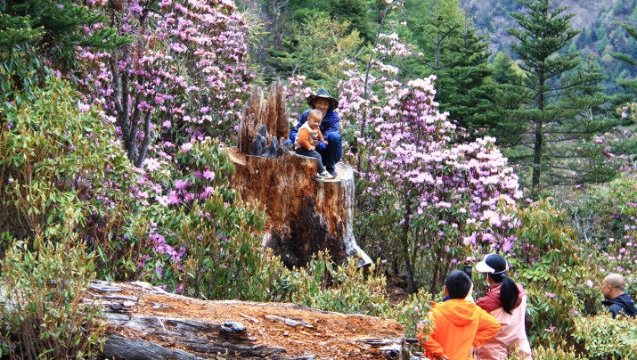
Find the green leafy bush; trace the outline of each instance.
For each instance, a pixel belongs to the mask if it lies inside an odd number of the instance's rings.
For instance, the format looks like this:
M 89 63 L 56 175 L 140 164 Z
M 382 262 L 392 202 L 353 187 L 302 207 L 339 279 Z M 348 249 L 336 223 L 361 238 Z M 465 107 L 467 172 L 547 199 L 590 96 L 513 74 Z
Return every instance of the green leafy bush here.
M 254 234 L 264 226 L 265 216 L 263 211 L 248 207 L 237 201 L 229 204 L 228 199 L 219 193 L 207 198 L 203 204 L 194 203 L 189 210 L 182 207 L 168 211 L 158 222 L 154 236 L 154 243 L 146 264 L 146 270 L 152 270 L 153 283 L 166 285 L 170 289 L 192 296 L 211 299 L 248 299 L 254 294 L 253 283 L 262 258 L 259 240 Z
M 0 329 L 1 356 L 9 356 L 13 359 L 95 359 L 104 341 L 103 335 L 107 327 L 98 308 L 82 303 L 82 297 L 89 282 L 95 276 L 93 260 L 75 234 L 67 233 L 62 240 L 52 241 L 48 238 L 37 237 L 31 247 L 21 240 L 13 242 L 2 262 L 2 277 L 0 283 L 2 291 L 2 306 L 0 306 L 0 318 L 3 324 Z M 74 215 L 70 214 L 65 224 L 67 229 L 78 224 Z
M 59 79 L 51 78 L 45 88 L 36 90 L 22 105 L 0 110 L 0 122 L 3 128 L 0 134 L 0 216 L 3 220 L 0 224 L 0 234 L 5 232 L 14 238 L 30 243 L 39 235 L 56 242 L 60 234 L 67 232 L 64 226 L 69 211 L 73 213 L 77 222 L 76 233 L 78 239 L 99 250 L 102 262 L 98 264 L 98 270 L 117 267 L 129 261 L 132 251 L 130 242 L 123 246 L 117 242 L 119 235 L 128 232 L 127 228 L 138 212 L 136 205 L 129 196 L 135 175 L 119 143 L 113 140 L 114 126 L 101 119 L 96 111 L 81 103 L 77 94 L 69 85 Z M 3 242 L 0 246 L 0 255 L 10 245 Z M 122 270 L 117 270 L 118 277 L 127 277 Z
M 532 351 L 533 359 L 538 360 L 573 360 L 586 359 L 583 355 L 578 353 L 572 345 L 570 347 L 565 341 L 561 341 L 561 342 L 545 346 L 539 346 L 535 347 Z
M 293 302 L 297 302 L 313 308 L 344 313 L 359 313 L 374 316 L 378 316 L 387 312 L 391 306 L 385 297 L 385 288 L 386 282 L 384 277 L 372 276 L 376 266 L 373 265 L 369 268 L 358 268 L 358 259 L 350 258 L 347 263 L 341 266 L 335 266 L 326 254 L 320 254 L 311 261 L 307 268 L 296 269 L 290 282 L 294 290 L 291 297 Z
M 431 295 L 422 289 L 421 289 L 416 293 L 411 295 L 405 300 L 394 306 L 390 310 L 379 316 L 382 316 L 395 319 L 406 326 L 406 337 L 414 337 L 418 322 L 423 321 L 431 307 Z
M 582 317 L 576 318 L 576 329 L 573 335 L 576 340 L 585 350 L 587 354 L 587 358 L 592 359 L 608 360 L 613 359 L 629 359 L 637 353 L 637 319 L 613 319 L 609 314 L 592 317 Z
M 532 346 L 549 346 L 565 340 L 572 346 L 571 335 L 575 328 L 574 318 L 583 311 L 585 303 L 594 305 L 598 296 L 590 281 L 600 277 L 584 260 L 578 245 L 575 231 L 567 226 L 565 213 L 555 207 L 550 200 L 543 200 L 519 211 L 518 216 L 522 225 L 518 230 L 514 256 L 509 261 L 515 266 L 511 276 L 525 286 L 529 301 L 527 312 L 531 325 L 528 330 Z

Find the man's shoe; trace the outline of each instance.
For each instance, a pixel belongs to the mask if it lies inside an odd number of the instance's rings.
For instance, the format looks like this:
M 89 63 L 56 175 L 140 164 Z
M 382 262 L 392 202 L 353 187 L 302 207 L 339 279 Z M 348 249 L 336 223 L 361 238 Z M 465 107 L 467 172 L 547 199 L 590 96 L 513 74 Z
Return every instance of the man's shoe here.
M 331 176 L 333 178 L 337 177 L 337 173 L 336 173 L 335 169 L 326 169 L 326 170 Z

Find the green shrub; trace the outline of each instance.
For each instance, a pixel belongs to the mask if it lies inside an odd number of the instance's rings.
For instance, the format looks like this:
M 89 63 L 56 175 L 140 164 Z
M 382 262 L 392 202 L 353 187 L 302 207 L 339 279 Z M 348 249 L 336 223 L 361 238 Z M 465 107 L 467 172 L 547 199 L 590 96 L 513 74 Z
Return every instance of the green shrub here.
M 545 346 L 538 346 L 532 349 L 533 360 L 573 360 L 588 359 L 582 355 L 578 353 L 572 345 L 570 346 L 564 341 Z
M 358 259 L 349 258 L 347 263 L 337 267 L 332 263 L 328 255 L 320 253 L 309 264 L 307 268 L 296 269 L 292 274 L 290 284 L 293 290 L 291 296 L 292 301 L 300 303 L 306 306 L 323 310 L 345 313 L 358 313 L 373 316 L 380 316 L 388 311 L 391 306 L 389 302 L 385 297 L 385 289 L 386 281 L 384 277 L 374 276 L 375 264 L 367 268 L 358 268 Z
M 249 299 L 255 293 L 253 283 L 263 257 L 260 246 L 260 241 L 254 234 L 264 226 L 265 216 L 263 211 L 246 206 L 239 201 L 229 202 L 227 198 L 218 193 L 209 197 L 201 204 L 195 203 L 188 209 L 181 207 L 166 212 L 165 216 L 159 219 L 155 230 L 153 247 L 146 251 L 149 256 L 146 262 L 146 269 L 152 276 L 152 281 L 189 296 L 211 299 Z
M 73 212 L 77 221 L 76 232 L 78 239 L 99 250 L 101 263 L 97 263 L 99 269 L 112 268 L 128 263 L 129 269 L 114 271 L 119 279 L 129 277 L 132 250 L 130 242 L 118 243 L 119 235 L 128 232 L 127 228 L 137 215 L 136 203 L 130 198 L 131 188 L 135 176 L 132 168 L 120 144 L 114 141 L 112 124 L 103 120 L 95 110 L 82 107 L 77 93 L 61 80 L 51 78 L 44 89 L 35 90 L 22 105 L 0 110 L 0 121 L 3 127 L 0 133 L 0 219 L 0 233 L 7 232 L 11 237 L 31 243 L 38 235 L 54 241 L 69 229 L 64 229 L 67 210 Z M 1 243 L 0 257 L 9 244 Z
M 613 319 L 609 314 L 592 317 L 582 317 L 576 318 L 576 330 L 573 335 L 576 340 L 585 350 L 589 359 L 596 360 L 625 359 L 637 357 L 637 319 Z
M 47 238 L 36 237 L 31 250 L 24 241 L 15 241 L 9 249 L 3 261 L 2 276 L 0 283 L 3 294 L 0 315 L 3 324 L 0 329 L 1 356 L 22 359 L 95 359 L 104 341 L 103 335 L 107 325 L 103 322 L 99 309 L 83 303 L 81 299 L 89 282 L 95 276 L 93 258 L 85 253 L 85 247 L 73 233 L 65 234 L 64 240 L 51 241 Z M 67 221 L 67 228 L 78 224 L 74 221 Z
M 527 314 L 532 322 L 529 331 L 532 347 L 545 346 L 565 340 L 571 345 L 571 335 L 575 328 L 574 318 L 581 312 L 585 303 L 594 302 L 596 294 L 588 281 L 599 277 L 582 258 L 576 239 L 576 233 L 566 225 L 566 215 L 554 206 L 550 200 L 544 200 L 518 212 L 518 216 L 522 225 L 518 230 L 514 256 L 509 258 L 514 267 L 511 276 L 525 287 L 528 297 Z
M 377 274 L 378 263 L 366 268 L 358 268 L 358 259 L 351 258 L 346 264 L 338 266 L 332 263 L 328 254 L 319 252 L 306 267 L 292 270 L 285 268 L 279 258 L 266 253 L 252 279 L 244 279 L 251 287 L 249 300 L 265 302 L 269 301 L 297 303 L 320 310 L 344 313 L 354 313 L 391 318 L 415 328 L 415 323 L 424 317 L 429 307 L 428 296 L 422 291 L 411 296 L 410 300 L 395 306 L 387 299 L 385 288 L 386 282 L 384 276 Z
M 382 315 L 381 316 L 394 319 L 406 326 L 406 337 L 415 337 L 416 325 L 425 318 L 427 313 L 431 307 L 431 295 L 422 289 L 420 289 L 417 293 L 409 295 L 409 298 L 394 306 Z

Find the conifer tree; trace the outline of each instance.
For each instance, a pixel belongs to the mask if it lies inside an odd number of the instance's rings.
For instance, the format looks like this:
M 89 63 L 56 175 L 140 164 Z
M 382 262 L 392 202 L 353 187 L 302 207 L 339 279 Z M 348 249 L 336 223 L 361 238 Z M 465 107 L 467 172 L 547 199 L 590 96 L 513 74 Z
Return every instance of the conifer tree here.
M 504 52 L 498 52 L 494 58 L 492 65 L 493 73 L 490 80 L 494 82 L 496 86 L 494 91 L 494 95 L 496 107 L 499 111 L 500 117 L 493 122 L 488 130 L 489 134 L 497 139 L 497 144 L 501 147 L 508 147 L 512 144 L 518 144 L 521 140 L 521 136 L 524 132 L 524 128 L 521 124 L 508 120 L 513 110 L 519 109 L 528 89 L 523 85 L 525 74 L 509 56 Z
M 531 172 L 530 186 L 532 197 L 537 199 L 543 186 L 608 181 L 616 175 L 612 163 L 605 161 L 603 145 L 593 141 L 593 137 L 611 128 L 615 123 L 599 113 L 608 100 L 598 83 L 605 79 L 598 65 L 592 61 L 583 62 L 580 53 L 565 53 L 561 52 L 579 32 L 572 28 L 570 21 L 574 14 L 564 14 L 566 7 L 553 7 L 550 0 L 516 0 L 524 6 L 523 12 L 513 13 L 519 27 L 507 31 L 519 41 L 511 47 L 521 60 L 520 68 L 525 72 L 524 84 L 527 89 L 520 109 L 514 110 L 512 120 L 525 131 L 516 147 L 508 154 L 510 159 Z
M 13 0 L 0 1 L 0 102 L 9 101 L 20 101 L 19 94 L 29 95 L 33 89 L 43 85 L 46 78 L 52 74 L 51 69 L 68 76 L 77 69 L 76 56 L 79 46 L 104 49 L 116 47 L 130 41 L 128 37 L 118 36 L 112 28 L 103 26 L 89 34 L 87 29 L 105 19 L 90 9 L 68 0 L 51 1 L 47 0 L 18 1 Z
M 414 39 L 423 55 L 418 59 L 412 60 L 411 71 L 405 73 L 410 77 L 424 77 L 432 74 L 436 75 L 437 100 L 442 110 L 449 111 L 451 118 L 457 121 L 461 127 L 467 129 L 472 138 L 486 134 L 489 127 L 501 117 L 494 98 L 496 84 L 487 80 L 492 73 L 488 60 L 490 54 L 487 50 L 488 44 L 483 36 L 478 36 L 470 19 L 466 17 L 460 9 L 458 0 L 442 1 L 407 2 L 406 7 L 409 17 L 408 23 Z
M 627 101 L 634 101 L 634 98 L 637 93 L 637 79 L 617 79 L 617 84 L 624 88 L 630 95 L 628 99 L 621 99 Z M 630 54 L 626 53 L 616 52 L 610 52 L 609 54 L 615 58 L 637 69 L 637 59 Z M 631 38 L 637 41 L 637 28 L 626 23 L 620 23 L 620 25 L 628 34 Z

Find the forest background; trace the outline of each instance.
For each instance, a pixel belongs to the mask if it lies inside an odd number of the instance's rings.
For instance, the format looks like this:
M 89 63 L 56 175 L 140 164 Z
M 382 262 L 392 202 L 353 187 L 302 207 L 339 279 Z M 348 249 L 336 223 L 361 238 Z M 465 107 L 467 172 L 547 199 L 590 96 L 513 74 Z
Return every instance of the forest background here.
M 636 321 L 612 321 L 601 307 L 600 281 L 610 270 L 625 274 L 633 298 L 637 291 L 635 143 L 636 1 L 606 0 L 584 6 L 581 2 L 540 0 L 438 1 L 431 0 L 227 1 L 5 1 L 0 1 L 0 254 L 2 261 L 2 288 L 13 307 L 2 307 L 2 356 L 18 356 L 15 343 L 34 350 L 38 358 L 90 358 L 98 351 L 104 329 L 97 314 L 78 305 L 81 290 L 94 278 L 122 281 L 144 280 L 189 297 L 294 302 L 320 309 L 393 318 L 406 324 L 409 336 L 429 308 L 429 301 L 441 299 L 441 282 L 449 271 L 494 250 L 504 253 L 513 267 L 510 276 L 525 287 L 529 297 L 529 334 L 536 359 L 623 358 L 637 350 Z M 356 269 L 355 262 L 338 266 L 322 253 L 304 269 L 286 269 L 277 258 L 259 248 L 266 218 L 262 207 L 241 203 L 227 181 L 233 169 L 224 149 L 234 145 L 245 98 L 255 86 L 267 86 L 278 79 L 286 85 L 292 124 L 305 106 L 306 95 L 323 86 L 339 98 L 346 161 L 357 170 L 355 229 L 358 243 L 377 263 L 368 269 Z M 409 295 L 395 302 L 386 291 L 388 279 Z M 474 274 L 477 295 L 485 290 L 480 278 Z

